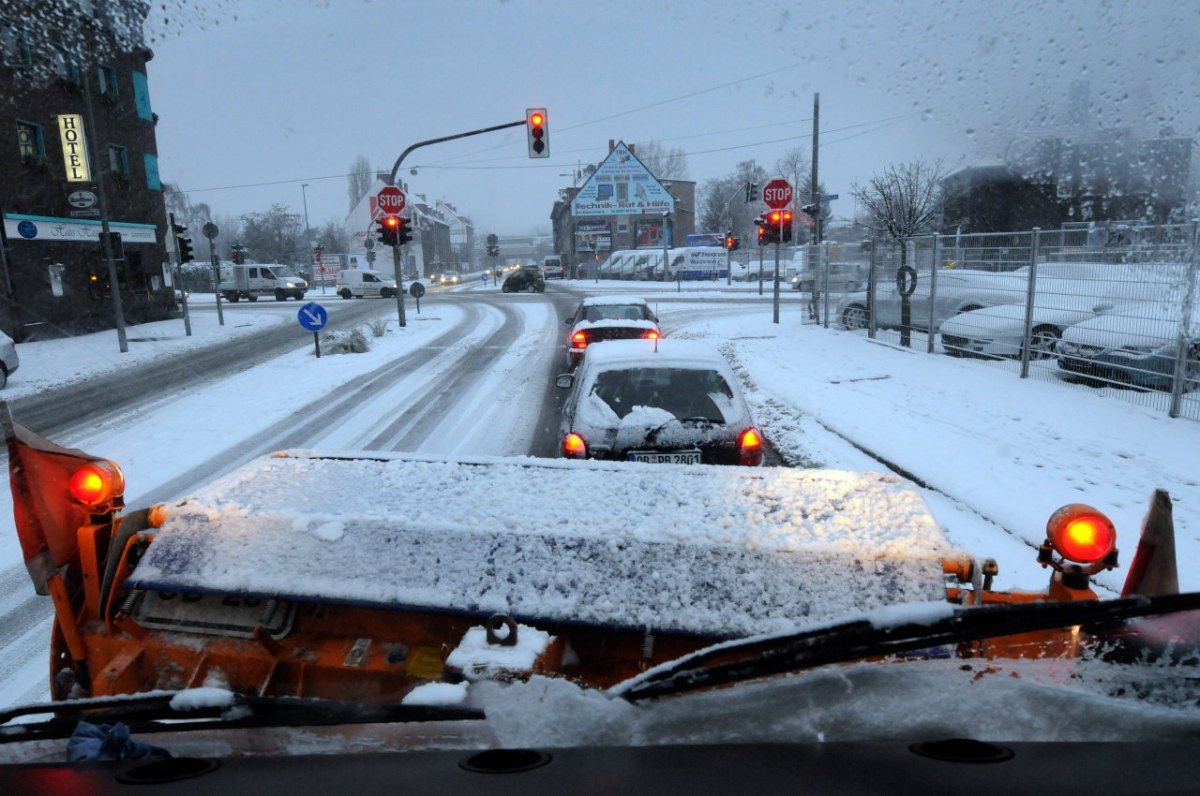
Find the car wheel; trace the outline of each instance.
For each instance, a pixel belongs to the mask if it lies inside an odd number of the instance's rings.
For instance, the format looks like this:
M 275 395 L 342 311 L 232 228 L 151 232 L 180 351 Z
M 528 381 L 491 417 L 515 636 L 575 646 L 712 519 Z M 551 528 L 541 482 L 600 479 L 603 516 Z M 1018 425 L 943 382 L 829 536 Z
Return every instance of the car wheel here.
M 238 303 L 240 296 L 236 293 L 226 293 L 225 296 L 226 300 L 231 303 Z
M 387 299 L 393 298 L 395 296 L 395 292 L 389 289 L 383 289 L 380 294 L 382 298 Z
M 1031 333 L 1029 359 L 1042 359 L 1051 358 L 1056 355 L 1055 348 L 1062 332 L 1055 326 L 1040 326 L 1033 329 Z
M 342 299 L 346 300 L 351 299 L 352 295 L 351 291 L 347 288 L 343 288 L 338 294 Z
M 255 294 L 251 294 L 247 296 L 247 300 L 251 302 L 255 302 L 258 300 L 258 296 Z
M 275 289 L 274 297 L 277 302 L 281 302 L 286 301 L 287 295 L 285 291 L 281 289 Z
M 0 389 L 2 389 L 6 386 L 7 382 L 8 374 L 7 369 L 0 365 Z
M 866 307 L 858 304 L 852 304 L 844 309 L 842 313 L 842 324 L 844 328 L 851 330 L 863 329 L 868 326 L 868 313 Z

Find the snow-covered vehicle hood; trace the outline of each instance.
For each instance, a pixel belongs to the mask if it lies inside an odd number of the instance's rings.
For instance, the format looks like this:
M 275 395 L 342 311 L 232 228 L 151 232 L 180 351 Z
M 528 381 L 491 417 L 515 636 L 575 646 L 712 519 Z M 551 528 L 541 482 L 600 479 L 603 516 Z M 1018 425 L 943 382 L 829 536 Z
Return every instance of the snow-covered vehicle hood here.
M 722 637 L 748 635 L 891 603 L 945 598 L 940 561 L 954 552 L 917 491 L 898 477 L 864 473 L 480 458 L 461 461 L 375 454 L 324 456 L 293 451 L 254 461 L 177 505 L 130 579 L 131 588 L 248 594 L 418 610 L 503 612 L 516 617 L 620 627 L 646 627 Z M 438 493 L 442 498 L 429 504 L 411 500 L 410 495 Z M 647 572 L 656 572 L 655 589 L 645 589 Z M 376 485 L 368 494 L 355 486 L 364 483 Z
M 1106 349 L 1163 347 L 1176 344 L 1180 325 L 1178 320 L 1164 320 L 1115 314 L 1101 316 L 1078 324 L 1069 328 L 1064 332 L 1063 339 L 1065 343 Z
M 1026 310 L 1024 303 L 998 305 L 955 315 L 943 323 L 940 328 L 943 333 L 982 338 L 1023 334 Z M 1112 302 L 1104 299 L 1076 296 L 1052 296 L 1034 304 L 1032 315 L 1032 326 L 1051 325 L 1059 327 L 1067 327 L 1113 310 Z

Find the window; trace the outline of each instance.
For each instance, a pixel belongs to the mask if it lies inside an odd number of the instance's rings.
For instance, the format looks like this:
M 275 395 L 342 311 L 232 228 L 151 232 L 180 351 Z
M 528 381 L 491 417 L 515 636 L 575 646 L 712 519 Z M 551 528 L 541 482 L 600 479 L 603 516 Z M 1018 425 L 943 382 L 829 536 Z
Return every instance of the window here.
M 129 164 L 126 148 L 120 145 L 110 144 L 108 147 L 108 157 L 110 173 L 120 179 L 128 180 L 130 175 Z
M 133 71 L 132 75 L 134 100 L 138 116 L 143 119 L 153 121 L 154 115 L 152 111 L 150 102 L 147 77 L 143 72 Z
M 41 126 L 32 122 L 17 120 L 17 125 L 19 152 L 22 162 L 29 164 L 43 163 L 45 159 L 45 147 L 43 134 Z
M 101 95 L 111 99 L 116 99 L 119 95 L 119 87 L 116 70 L 112 66 L 104 65 L 97 68 L 98 81 Z
M 146 183 L 147 187 L 152 190 L 162 190 L 162 185 L 160 180 L 157 156 L 150 153 L 144 153 L 143 157 Z
M 55 55 L 55 65 L 56 71 L 61 80 L 70 84 L 77 85 L 81 85 L 81 73 L 79 67 L 68 54 L 60 52 Z
M 7 63 L 12 64 L 22 63 L 27 64 L 33 62 L 28 30 L 5 18 L 0 18 L 0 48 Z

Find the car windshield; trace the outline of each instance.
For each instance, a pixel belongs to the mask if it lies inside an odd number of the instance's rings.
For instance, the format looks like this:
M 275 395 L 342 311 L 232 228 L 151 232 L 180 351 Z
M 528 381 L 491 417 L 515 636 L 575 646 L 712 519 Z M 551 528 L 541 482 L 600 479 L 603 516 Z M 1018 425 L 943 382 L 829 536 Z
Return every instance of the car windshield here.
M 661 409 L 680 419 L 702 418 L 724 423 L 733 397 L 732 389 L 719 372 L 711 370 L 684 368 L 638 367 L 607 371 L 597 374 L 593 391 L 619 418 L 623 418 L 639 406 Z
M 1200 714 L 1194 664 L 1173 652 L 1199 640 L 1192 618 L 1072 617 L 1065 626 L 966 639 L 945 611 L 1132 600 L 1200 591 L 1200 120 L 1200 7 L 1195 0 L 983 0 L 547 2 L 543 0 L 0 0 L 0 333 L 0 427 L 7 435 L 10 490 L 0 490 L 0 706 L 127 695 L 261 701 L 202 705 L 208 717 L 303 723 L 285 707 L 386 709 L 398 725 L 428 707 L 487 712 L 464 745 L 720 746 L 758 741 L 931 740 L 917 735 L 1026 741 L 1144 736 L 1189 740 Z M 936 628 L 925 647 L 891 650 L 876 629 L 913 624 Z M 706 649 L 765 634 L 771 643 L 724 658 Z M 145 717 L 111 715 L 96 723 L 145 731 Z M 255 750 L 248 734 L 201 749 Z M 670 691 L 684 681 L 710 684 L 701 694 Z M 1087 514 L 1053 524 L 1061 506 Z

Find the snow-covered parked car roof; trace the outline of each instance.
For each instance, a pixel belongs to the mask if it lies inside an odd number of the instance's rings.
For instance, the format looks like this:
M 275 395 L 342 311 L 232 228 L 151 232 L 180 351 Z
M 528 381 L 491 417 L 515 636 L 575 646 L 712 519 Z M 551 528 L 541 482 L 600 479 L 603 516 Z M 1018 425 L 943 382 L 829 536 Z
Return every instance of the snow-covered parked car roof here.
M 638 296 L 630 295 L 613 294 L 613 295 L 590 296 L 585 298 L 581 302 L 583 306 L 600 306 L 621 305 L 628 304 L 647 305 L 646 299 Z
M 611 366 L 626 367 L 643 363 L 655 366 L 696 366 L 713 367 L 724 373 L 730 370 L 724 357 L 710 345 L 696 341 L 667 339 L 653 340 L 635 339 L 607 341 L 605 345 L 589 350 L 589 363 L 592 368 L 607 368 Z
M 896 603 L 945 599 L 941 559 L 954 552 L 916 488 L 896 476 L 873 473 L 784 469 L 719 468 L 493 458 L 454 460 L 406 455 L 287 452 L 251 461 L 176 506 L 130 578 L 130 587 L 156 590 L 216 592 L 311 601 L 331 601 L 399 609 L 508 614 L 520 621 L 538 619 L 733 637 L 788 628 L 800 623 Z M 427 503 L 410 497 L 436 492 L 444 498 Z

